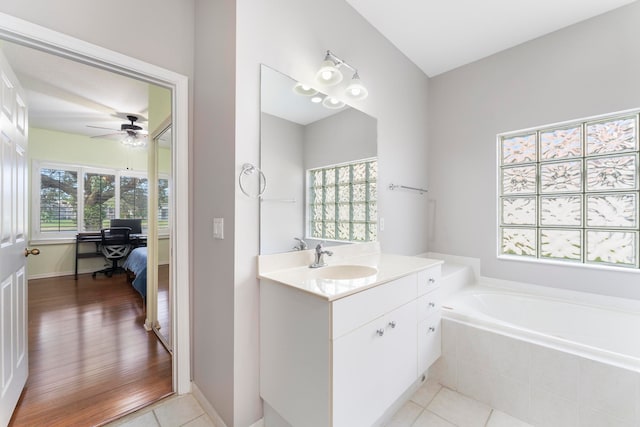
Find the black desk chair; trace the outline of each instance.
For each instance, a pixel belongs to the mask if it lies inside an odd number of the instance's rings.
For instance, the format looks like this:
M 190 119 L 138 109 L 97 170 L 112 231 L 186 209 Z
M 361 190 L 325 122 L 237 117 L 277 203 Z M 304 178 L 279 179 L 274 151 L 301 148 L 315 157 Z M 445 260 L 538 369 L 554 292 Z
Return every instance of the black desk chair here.
M 111 266 L 107 268 L 92 273 L 92 277 L 95 278 L 98 273 L 102 273 L 109 277 L 118 271 L 125 272 L 123 268 L 118 266 L 118 261 L 119 261 L 127 257 L 131 249 L 131 243 L 130 239 L 131 227 L 112 227 L 101 230 L 101 251 L 105 258 L 111 262 Z

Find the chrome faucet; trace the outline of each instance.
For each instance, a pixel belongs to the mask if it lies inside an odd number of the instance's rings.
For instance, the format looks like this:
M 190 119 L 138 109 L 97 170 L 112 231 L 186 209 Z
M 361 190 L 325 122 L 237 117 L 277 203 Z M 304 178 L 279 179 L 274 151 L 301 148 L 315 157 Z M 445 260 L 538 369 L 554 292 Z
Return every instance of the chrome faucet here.
M 299 251 L 300 251 L 308 249 L 307 243 L 302 239 L 300 238 L 295 237 L 294 239 L 298 241 L 299 243 L 293 247 L 294 250 Z
M 322 242 L 320 242 L 315 248 L 315 261 L 308 267 L 313 268 L 317 268 L 321 267 L 326 266 L 326 263 L 324 262 L 323 255 L 333 256 L 333 251 L 323 250 Z

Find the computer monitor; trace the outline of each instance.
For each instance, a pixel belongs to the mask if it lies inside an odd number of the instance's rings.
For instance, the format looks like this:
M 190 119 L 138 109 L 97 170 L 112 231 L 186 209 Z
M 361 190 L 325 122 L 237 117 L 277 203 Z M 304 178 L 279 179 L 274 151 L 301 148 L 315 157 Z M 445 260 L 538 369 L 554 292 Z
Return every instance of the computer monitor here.
M 131 234 L 142 234 L 142 230 L 141 219 L 110 219 L 110 227 L 127 227 L 131 228 Z

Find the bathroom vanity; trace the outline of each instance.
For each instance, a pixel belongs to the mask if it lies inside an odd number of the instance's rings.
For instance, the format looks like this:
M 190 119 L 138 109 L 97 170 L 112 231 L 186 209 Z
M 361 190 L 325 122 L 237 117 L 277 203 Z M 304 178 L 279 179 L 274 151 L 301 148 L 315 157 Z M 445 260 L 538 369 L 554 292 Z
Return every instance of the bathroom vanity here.
M 330 259 L 328 267 L 309 269 L 305 259 L 313 259 L 310 253 L 283 254 L 277 256 L 295 258 L 299 262 L 260 262 L 261 395 L 265 402 L 265 427 L 281 427 L 285 422 L 293 426 L 343 427 L 372 426 L 380 422 L 387 411 L 421 376 L 440 355 L 440 305 L 438 295 L 441 261 L 373 252 L 341 255 L 337 249 L 335 259 Z

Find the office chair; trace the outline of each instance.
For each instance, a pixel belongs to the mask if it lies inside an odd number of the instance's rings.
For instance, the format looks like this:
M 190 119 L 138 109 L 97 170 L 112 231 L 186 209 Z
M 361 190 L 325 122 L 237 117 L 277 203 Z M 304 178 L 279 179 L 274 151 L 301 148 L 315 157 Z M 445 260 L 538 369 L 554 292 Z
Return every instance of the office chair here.
M 92 277 L 95 278 L 98 273 L 102 273 L 109 277 L 118 271 L 125 272 L 123 268 L 118 266 L 118 261 L 127 257 L 131 249 L 131 245 L 129 236 L 131 232 L 131 227 L 112 227 L 101 230 L 101 251 L 105 258 L 112 263 L 110 267 L 92 273 Z

